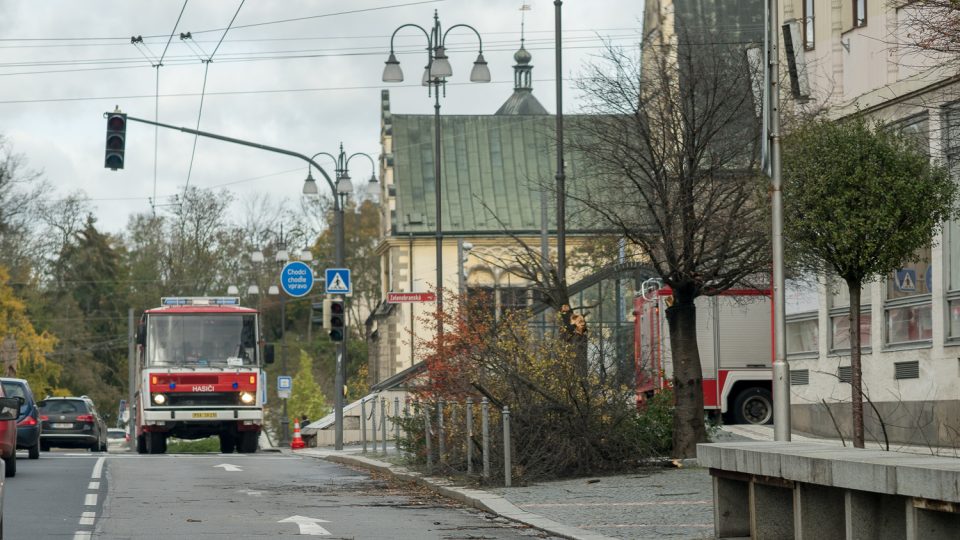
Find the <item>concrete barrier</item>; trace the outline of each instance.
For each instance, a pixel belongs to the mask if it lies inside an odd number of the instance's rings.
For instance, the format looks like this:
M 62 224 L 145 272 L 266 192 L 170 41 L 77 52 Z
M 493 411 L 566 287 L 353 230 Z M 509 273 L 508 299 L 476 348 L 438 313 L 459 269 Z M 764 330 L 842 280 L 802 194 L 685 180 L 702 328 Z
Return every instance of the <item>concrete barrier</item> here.
M 814 443 L 738 443 L 698 444 L 698 464 L 709 469 L 713 480 L 715 538 L 731 538 L 821 540 L 839 539 L 854 540 L 880 539 L 935 540 L 960 538 L 960 459 L 838 447 Z

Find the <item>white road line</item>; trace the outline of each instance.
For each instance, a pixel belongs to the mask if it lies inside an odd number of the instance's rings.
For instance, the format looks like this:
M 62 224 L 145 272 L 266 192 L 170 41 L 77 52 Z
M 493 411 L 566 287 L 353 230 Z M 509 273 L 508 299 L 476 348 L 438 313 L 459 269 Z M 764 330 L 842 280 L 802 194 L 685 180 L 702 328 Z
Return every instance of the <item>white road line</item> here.
M 106 457 L 100 457 L 97 461 L 93 469 L 91 477 L 93 479 L 100 479 L 102 474 L 102 470 L 105 462 Z
M 96 494 L 88 494 L 85 496 L 85 500 L 84 505 L 87 506 L 95 506 L 97 505 L 98 495 Z
M 79 525 L 93 525 L 96 517 L 96 512 L 83 512 L 81 517 L 79 521 Z
M 100 481 L 91 481 L 88 486 L 88 490 L 99 490 L 100 485 Z
M 93 532 L 87 531 L 76 531 L 73 537 L 73 540 L 90 540 Z

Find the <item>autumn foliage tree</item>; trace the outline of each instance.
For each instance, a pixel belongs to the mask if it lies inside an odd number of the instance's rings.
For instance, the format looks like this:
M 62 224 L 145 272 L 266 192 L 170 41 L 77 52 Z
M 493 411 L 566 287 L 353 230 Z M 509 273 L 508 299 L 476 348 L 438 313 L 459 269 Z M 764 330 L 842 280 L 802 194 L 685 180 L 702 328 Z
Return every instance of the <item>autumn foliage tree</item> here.
M 486 294 L 474 293 L 466 297 L 449 296 L 442 312 L 429 315 L 422 321 L 428 326 L 446 325 L 443 333 L 418 344 L 418 354 L 425 359 L 426 372 L 415 392 L 419 398 L 431 402 L 442 400 L 463 404 L 468 396 L 476 403 L 487 397 L 495 414 L 506 406 L 510 409 L 514 455 L 514 476 L 525 480 L 574 475 L 629 467 L 648 457 L 668 454 L 670 437 L 663 438 L 664 427 L 661 423 L 654 429 L 644 422 L 648 417 L 636 411 L 633 389 L 615 378 L 603 377 L 598 366 L 601 362 L 592 362 L 586 373 L 578 359 L 577 345 L 560 334 L 542 336 L 530 324 L 531 313 L 526 308 L 498 313 L 491 309 L 491 300 Z

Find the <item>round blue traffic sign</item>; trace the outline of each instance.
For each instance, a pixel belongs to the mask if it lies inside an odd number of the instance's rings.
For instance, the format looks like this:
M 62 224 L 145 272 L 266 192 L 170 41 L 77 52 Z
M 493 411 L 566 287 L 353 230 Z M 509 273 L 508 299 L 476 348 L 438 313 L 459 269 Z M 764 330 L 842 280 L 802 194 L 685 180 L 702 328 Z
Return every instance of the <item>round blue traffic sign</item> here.
M 281 270 L 280 281 L 281 287 L 289 296 L 296 297 L 301 297 L 306 295 L 311 291 L 314 281 L 313 271 L 305 262 L 293 261 L 286 264 Z

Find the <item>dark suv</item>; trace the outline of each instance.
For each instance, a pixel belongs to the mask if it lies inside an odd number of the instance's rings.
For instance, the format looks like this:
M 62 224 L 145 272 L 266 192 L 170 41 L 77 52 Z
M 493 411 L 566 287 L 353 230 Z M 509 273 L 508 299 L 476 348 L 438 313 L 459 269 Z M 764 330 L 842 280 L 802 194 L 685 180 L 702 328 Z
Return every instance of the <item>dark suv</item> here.
M 85 396 L 80 397 L 49 397 L 37 403 L 39 408 L 42 428 L 40 443 L 41 450 L 48 451 L 51 447 L 88 448 L 93 452 L 106 451 L 107 445 L 107 427 L 91 400 Z
M 41 429 L 40 422 L 40 413 L 34 401 L 34 397 L 27 381 L 23 379 L 13 378 L 0 378 L 0 384 L 6 397 L 21 397 L 24 401 L 20 408 L 17 420 L 17 436 L 16 449 L 27 449 L 30 460 L 39 458 Z

